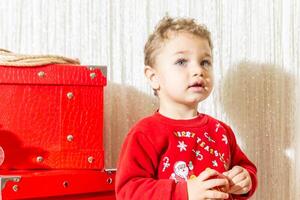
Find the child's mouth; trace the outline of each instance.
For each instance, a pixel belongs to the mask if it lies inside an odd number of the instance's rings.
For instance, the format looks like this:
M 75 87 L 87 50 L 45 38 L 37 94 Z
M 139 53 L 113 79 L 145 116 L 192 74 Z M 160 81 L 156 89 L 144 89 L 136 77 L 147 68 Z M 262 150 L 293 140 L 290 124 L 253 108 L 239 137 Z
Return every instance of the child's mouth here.
M 203 87 L 203 84 L 201 83 L 196 83 L 190 86 L 191 87 Z
M 205 88 L 204 89 L 204 84 L 202 83 L 195 83 L 191 85 L 188 87 L 188 88 L 196 92 L 202 92 Z

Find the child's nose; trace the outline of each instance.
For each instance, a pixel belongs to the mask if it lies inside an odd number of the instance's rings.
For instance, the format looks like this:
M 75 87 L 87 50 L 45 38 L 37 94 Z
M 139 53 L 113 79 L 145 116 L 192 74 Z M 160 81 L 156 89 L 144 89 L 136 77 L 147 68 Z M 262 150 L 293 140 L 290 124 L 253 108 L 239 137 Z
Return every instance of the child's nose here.
M 201 65 L 200 64 L 196 64 L 194 65 L 192 70 L 193 76 L 198 76 L 202 77 L 205 75 L 203 73 L 204 71 Z

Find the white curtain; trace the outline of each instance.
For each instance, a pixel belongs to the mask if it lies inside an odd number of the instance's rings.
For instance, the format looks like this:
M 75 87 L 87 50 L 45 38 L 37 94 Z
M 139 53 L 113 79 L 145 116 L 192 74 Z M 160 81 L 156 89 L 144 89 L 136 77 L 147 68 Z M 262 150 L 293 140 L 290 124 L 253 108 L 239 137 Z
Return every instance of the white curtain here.
M 79 58 L 83 64 L 108 66 L 108 85 L 105 91 L 105 127 L 106 167 L 115 167 L 120 147 L 130 126 L 140 118 L 153 112 L 157 108 L 157 103 L 143 75 L 143 47 L 148 35 L 160 18 L 167 14 L 174 17 L 192 17 L 207 25 L 211 32 L 214 45 L 214 69 L 216 85 L 212 95 L 199 106 L 199 111 L 207 113 L 232 125 L 242 147 L 258 167 L 259 185 L 257 193 L 253 198 L 258 200 L 265 199 L 300 199 L 300 154 L 299 117 L 300 41 L 300 1 L 296 0 L 226 0 L 220 1 L 214 0 L 65 0 L 0 0 L 0 47 L 24 54 L 56 54 Z

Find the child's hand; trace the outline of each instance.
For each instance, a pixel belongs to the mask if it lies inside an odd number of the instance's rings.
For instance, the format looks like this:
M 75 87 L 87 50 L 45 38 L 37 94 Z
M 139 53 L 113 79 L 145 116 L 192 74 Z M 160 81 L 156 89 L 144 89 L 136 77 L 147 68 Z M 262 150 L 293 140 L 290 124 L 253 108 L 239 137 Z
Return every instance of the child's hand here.
M 230 196 L 228 194 L 218 189 L 222 187 L 227 188 L 229 187 L 229 181 L 225 178 L 219 178 L 224 176 L 221 175 L 221 174 L 216 171 L 212 169 L 211 169 L 203 171 L 197 178 L 191 179 L 187 181 L 188 197 L 189 200 L 193 200 L 212 199 L 226 199 Z
M 223 173 L 228 179 L 230 182 L 230 187 L 228 193 L 237 194 L 237 195 L 241 194 L 245 194 L 249 192 L 252 186 L 252 183 L 250 175 L 248 171 L 242 167 L 238 166 L 234 166 L 231 170 L 228 171 Z

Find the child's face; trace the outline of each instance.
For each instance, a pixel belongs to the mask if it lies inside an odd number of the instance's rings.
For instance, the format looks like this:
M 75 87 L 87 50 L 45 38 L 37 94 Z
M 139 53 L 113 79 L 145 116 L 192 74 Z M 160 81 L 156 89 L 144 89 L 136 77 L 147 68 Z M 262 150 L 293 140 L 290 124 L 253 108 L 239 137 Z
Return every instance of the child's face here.
M 211 92 L 213 84 L 212 65 L 212 60 L 211 49 L 207 40 L 203 38 L 184 32 L 179 33 L 171 33 L 169 38 L 165 45 L 161 47 L 157 54 L 154 67 L 155 75 L 155 80 L 157 81 L 158 87 L 157 92 L 161 102 L 166 103 L 170 106 L 184 105 L 196 107 L 199 102 L 207 98 Z

